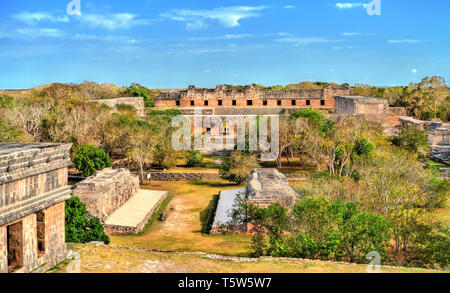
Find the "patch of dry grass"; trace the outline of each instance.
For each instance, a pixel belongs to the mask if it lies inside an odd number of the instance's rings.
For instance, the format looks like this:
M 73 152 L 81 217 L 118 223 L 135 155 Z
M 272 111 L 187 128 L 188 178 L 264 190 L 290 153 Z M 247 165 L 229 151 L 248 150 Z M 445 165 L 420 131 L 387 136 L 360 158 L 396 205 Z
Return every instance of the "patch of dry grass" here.
M 300 260 L 269 258 L 255 260 L 245 259 L 219 259 L 215 256 L 211 256 L 191 253 L 167 253 L 144 251 L 129 249 L 77 244 L 68 246 L 81 254 L 81 272 L 84 273 L 366 273 L 366 265 L 349 264 L 307 260 Z M 382 267 L 381 273 L 408 273 L 437 272 L 417 269 Z M 66 267 L 68 263 L 62 263 L 49 272 L 55 273 L 63 273 L 67 272 Z

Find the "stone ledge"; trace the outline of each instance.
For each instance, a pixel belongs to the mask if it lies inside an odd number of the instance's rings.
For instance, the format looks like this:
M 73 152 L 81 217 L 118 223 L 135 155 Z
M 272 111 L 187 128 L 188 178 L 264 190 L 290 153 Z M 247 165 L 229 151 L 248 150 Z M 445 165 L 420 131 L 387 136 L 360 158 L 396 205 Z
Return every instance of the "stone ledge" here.
M 36 212 L 54 205 L 67 199 L 71 196 L 70 186 L 66 186 L 50 192 L 41 195 L 19 203 L 12 206 L 8 206 L 4 208 L 0 209 L 0 226 L 4 225 L 25 217 Z

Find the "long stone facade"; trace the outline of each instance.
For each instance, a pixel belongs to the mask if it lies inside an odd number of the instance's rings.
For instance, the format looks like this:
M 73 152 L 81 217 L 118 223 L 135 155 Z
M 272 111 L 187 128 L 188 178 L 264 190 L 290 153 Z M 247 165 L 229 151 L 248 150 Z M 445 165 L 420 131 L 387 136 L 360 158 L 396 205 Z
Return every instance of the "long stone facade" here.
M 65 258 L 67 252 L 65 242 L 64 201 L 70 197 L 70 188 L 68 184 L 67 168 L 71 163 L 69 156 L 71 144 L 14 144 L 0 143 L 0 273 L 41 271 L 55 264 Z
M 219 112 L 214 115 L 225 115 L 231 110 L 236 116 L 236 108 L 244 108 L 248 109 L 255 108 L 259 108 L 256 114 L 265 114 L 266 109 L 276 109 L 286 111 L 290 109 L 315 108 L 320 109 L 334 109 L 334 96 L 339 95 L 349 95 L 349 89 L 344 87 L 337 89 L 329 85 L 324 86 L 322 90 L 293 90 L 271 91 L 262 91 L 257 89 L 251 85 L 239 88 L 220 85 L 213 89 L 200 89 L 190 85 L 187 90 L 162 92 L 156 99 L 156 107 L 172 107 L 184 109 L 190 109 L 196 107 L 209 108 Z M 231 108 L 229 111 L 222 109 Z M 276 115 L 281 113 L 272 113 Z

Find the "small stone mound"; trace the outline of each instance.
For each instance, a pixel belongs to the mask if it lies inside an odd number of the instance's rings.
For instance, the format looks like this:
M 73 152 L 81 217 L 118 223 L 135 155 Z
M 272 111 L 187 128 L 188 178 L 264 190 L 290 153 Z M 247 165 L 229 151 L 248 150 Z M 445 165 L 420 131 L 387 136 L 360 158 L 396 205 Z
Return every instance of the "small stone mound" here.
M 286 207 L 291 207 L 297 200 L 302 195 L 292 187 L 286 177 L 281 173 L 275 169 L 254 169 L 248 177 L 248 184 L 246 189 L 247 193 L 247 199 L 249 203 L 254 204 L 260 207 L 267 207 L 274 203 L 278 203 Z

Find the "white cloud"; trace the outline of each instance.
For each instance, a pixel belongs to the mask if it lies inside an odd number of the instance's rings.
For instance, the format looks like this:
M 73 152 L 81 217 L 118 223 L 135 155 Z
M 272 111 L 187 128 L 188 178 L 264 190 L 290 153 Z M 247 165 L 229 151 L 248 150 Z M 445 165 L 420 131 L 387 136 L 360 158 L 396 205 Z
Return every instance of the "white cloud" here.
M 398 40 L 389 40 L 388 43 L 391 44 L 396 44 L 405 43 L 412 44 L 421 42 L 421 40 L 413 39 L 402 39 Z
M 356 47 L 352 46 L 334 46 L 332 49 L 337 51 L 342 50 L 347 50 L 356 49 Z
M 169 12 L 161 14 L 161 17 L 170 19 L 172 20 L 186 22 L 186 29 L 198 29 L 205 28 L 209 25 L 208 21 L 218 21 L 223 27 L 236 27 L 240 25 L 239 21 L 246 18 L 261 17 L 260 11 L 266 8 L 265 6 L 258 6 L 254 7 L 250 6 L 235 6 L 231 7 L 221 7 L 210 10 L 199 10 L 179 9 L 175 9 Z
M 287 9 L 292 9 L 296 8 L 296 6 L 290 5 L 286 5 L 282 8 Z
M 132 38 L 125 36 L 107 35 L 103 36 L 87 34 L 75 34 L 72 38 L 73 40 L 82 41 L 86 41 L 113 42 L 129 44 L 135 44 L 139 42 Z
M 16 33 L 22 36 L 28 37 L 28 38 L 32 39 L 42 37 L 57 38 L 61 38 L 65 36 L 65 33 L 58 29 L 48 28 L 41 28 L 37 29 L 33 28 L 21 28 L 23 29 L 19 29 L 15 30 Z
M 83 13 L 80 17 L 81 22 L 89 25 L 93 27 L 97 27 L 106 29 L 110 30 L 123 29 L 128 29 L 134 26 L 145 25 L 149 24 L 149 20 L 137 19 L 135 14 L 127 13 L 118 13 L 106 15 L 98 14 L 89 14 Z
M 416 74 L 417 73 L 417 69 L 413 69 L 410 71 L 414 74 Z
M 354 3 L 350 3 L 348 2 L 342 3 L 339 2 L 335 4 L 335 7 L 342 10 L 345 9 L 351 9 L 361 7 L 367 7 L 368 4 L 360 2 Z
M 294 45 L 295 46 L 304 46 L 316 43 L 327 43 L 340 42 L 343 40 L 324 39 L 326 38 L 317 37 L 299 38 L 295 37 L 292 37 L 288 38 L 282 38 L 277 40 L 277 42 L 282 43 L 289 43 Z
M 25 23 L 30 25 L 34 25 L 41 21 L 56 22 L 68 23 L 70 21 L 67 15 L 62 15 L 58 16 L 53 13 L 47 12 L 19 12 L 21 13 L 13 14 L 12 16 L 13 18 L 21 21 Z
M 361 35 L 361 33 L 355 32 L 343 32 L 345 33 L 341 33 L 345 36 L 357 36 Z
M 204 37 L 196 37 L 188 38 L 188 40 L 193 41 L 200 41 L 219 40 L 224 40 L 239 39 L 253 37 L 256 35 L 250 34 L 227 34 L 225 35 L 218 36 Z

